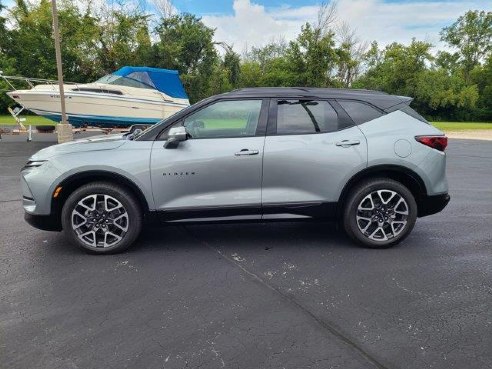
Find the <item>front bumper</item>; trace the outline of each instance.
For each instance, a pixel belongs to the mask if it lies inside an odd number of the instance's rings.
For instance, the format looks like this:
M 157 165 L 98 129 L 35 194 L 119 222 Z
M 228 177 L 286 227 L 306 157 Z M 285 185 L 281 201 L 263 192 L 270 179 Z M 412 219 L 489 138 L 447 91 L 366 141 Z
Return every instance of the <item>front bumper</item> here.
M 429 215 L 435 214 L 443 210 L 450 201 L 450 195 L 446 193 L 446 194 L 437 195 L 431 196 L 425 196 L 420 202 L 418 210 L 418 217 L 423 217 Z
M 61 231 L 62 229 L 61 223 L 59 217 L 52 215 L 36 215 L 25 213 L 24 218 L 28 224 L 32 226 L 41 230 L 50 231 Z
M 54 190 L 53 186 L 57 181 L 60 175 L 60 173 L 53 165 L 50 161 L 45 161 L 43 164 L 37 167 L 31 167 L 25 168 L 20 172 L 21 182 L 21 187 L 23 198 L 23 206 L 25 211 L 30 214 L 37 215 L 49 215 L 51 212 L 51 205 L 52 195 Z

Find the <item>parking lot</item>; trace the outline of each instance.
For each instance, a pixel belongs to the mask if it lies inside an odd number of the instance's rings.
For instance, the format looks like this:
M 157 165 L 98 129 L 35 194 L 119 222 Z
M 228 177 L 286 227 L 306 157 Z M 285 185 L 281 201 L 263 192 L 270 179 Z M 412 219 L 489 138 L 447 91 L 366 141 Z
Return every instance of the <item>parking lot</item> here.
M 484 369 L 492 366 L 492 141 L 451 140 L 448 149 L 448 174 L 451 202 L 441 214 L 419 219 L 413 232 L 402 245 L 388 250 L 372 250 L 355 247 L 333 224 L 283 223 L 175 226 L 146 229 L 135 247 L 123 254 L 108 256 L 88 255 L 67 244 L 60 234 L 35 230 L 24 222 L 18 174 L 30 154 L 53 143 L 55 135 L 43 135 L 28 144 L 22 136 L 4 136 L 0 143 L 0 368 L 6 368 L 291 368 L 403 368 Z

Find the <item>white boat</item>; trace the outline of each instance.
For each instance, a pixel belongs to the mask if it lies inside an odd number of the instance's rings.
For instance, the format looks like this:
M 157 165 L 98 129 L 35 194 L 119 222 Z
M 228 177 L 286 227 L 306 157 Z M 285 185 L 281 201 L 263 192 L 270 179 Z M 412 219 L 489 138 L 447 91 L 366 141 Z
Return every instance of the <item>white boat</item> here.
M 189 100 L 181 82 L 177 71 L 157 68 L 125 66 L 112 74 L 106 76 L 92 83 L 82 84 L 64 84 L 67 117 L 72 126 L 123 127 L 130 126 L 134 124 L 154 124 L 188 106 Z M 61 109 L 59 89 L 58 85 L 53 82 L 35 85 L 28 80 L 31 89 L 9 91 L 7 94 L 23 107 L 39 115 L 57 122 L 61 122 Z

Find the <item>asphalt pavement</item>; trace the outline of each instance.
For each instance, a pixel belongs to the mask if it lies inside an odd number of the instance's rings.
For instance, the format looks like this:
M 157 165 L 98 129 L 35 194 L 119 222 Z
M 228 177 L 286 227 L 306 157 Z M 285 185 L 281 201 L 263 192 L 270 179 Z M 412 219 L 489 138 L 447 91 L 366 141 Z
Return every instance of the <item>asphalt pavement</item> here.
M 2 136 L 0 149 L 0 368 L 26 368 L 119 368 L 337 368 L 346 369 L 377 368 L 431 368 L 486 369 L 492 366 L 492 141 L 451 140 L 448 149 L 448 176 L 452 201 L 442 213 L 419 219 L 412 234 L 400 246 L 385 250 L 359 249 L 331 224 L 281 223 L 176 226 L 145 229 L 136 246 L 123 254 L 107 256 L 88 255 L 68 244 L 60 234 L 36 230 L 24 222 L 18 177 L 19 170 L 31 154 L 53 141 L 55 135 L 37 135 L 34 142 L 26 143 L 24 136 Z

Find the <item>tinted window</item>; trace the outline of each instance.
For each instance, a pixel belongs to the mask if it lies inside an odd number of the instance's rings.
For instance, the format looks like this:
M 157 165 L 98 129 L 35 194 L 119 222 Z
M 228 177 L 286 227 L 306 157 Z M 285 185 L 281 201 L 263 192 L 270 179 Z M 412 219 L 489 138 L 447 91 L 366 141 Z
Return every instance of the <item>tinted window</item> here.
M 338 130 L 338 120 L 337 113 L 327 101 L 301 100 L 278 100 L 277 123 L 277 134 L 307 134 L 319 132 L 332 132 Z
M 391 109 L 390 111 L 400 110 L 401 111 L 423 122 L 428 123 L 428 121 L 413 109 L 409 106 L 405 104 L 401 104 L 403 105 L 399 105 L 396 107 Z
M 360 124 L 380 117 L 383 115 L 380 111 L 373 107 L 365 103 L 360 102 L 356 101 L 341 100 L 337 100 L 342 107 L 348 114 L 356 124 Z
M 196 139 L 205 138 L 247 137 L 255 135 L 260 115 L 262 100 L 244 100 L 240 101 L 226 101 L 218 102 L 208 106 L 189 116 L 184 120 L 183 124 L 191 137 Z

